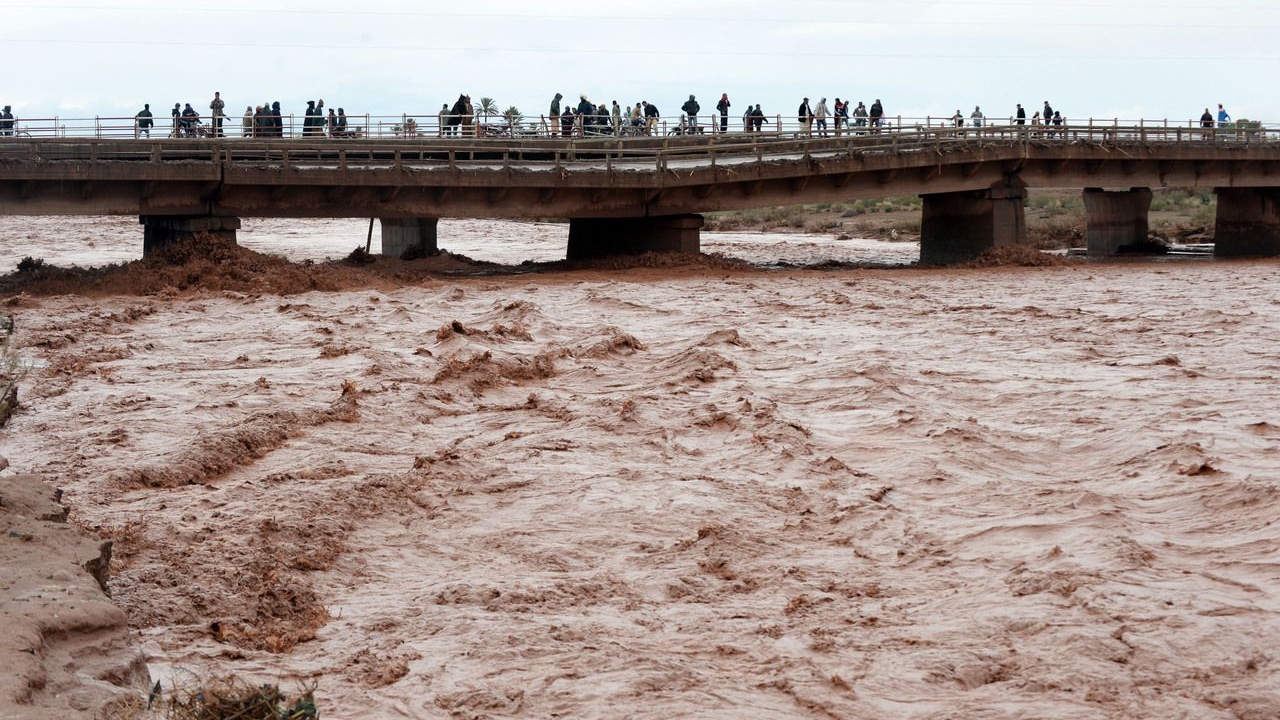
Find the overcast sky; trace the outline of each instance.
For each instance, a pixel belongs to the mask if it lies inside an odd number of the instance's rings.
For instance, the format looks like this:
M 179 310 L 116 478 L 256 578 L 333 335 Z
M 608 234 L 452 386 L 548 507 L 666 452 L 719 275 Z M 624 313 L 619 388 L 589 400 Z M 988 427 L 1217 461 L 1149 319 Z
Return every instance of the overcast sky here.
M 286 112 L 301 114 L 307 99 L 321 98 L 351 114 L 432 114 L 462 92 L 534 115 L 545 112 L 554 93 L 625 105 L 648 99 L 666 115 L 676 114 L 688 94 L 696 94 L 706 114 L 727 91 L 736 116 L 756 101 L 770 114 L 793 115 L 802 96 L 883 101 L 888 115 L 943 116 L 980 105 L 988 116 L 1009 116 L 1019 101 L 1031 112 L 1048 100 L 1069 119 L 1146 117 L 1185 120 L 1222 101 L 1234 117 L 1280 122 L 1280 0 L 990 0 L 929 2 L 922 0 L 592 0 L 481 0 L 463 1 L 317 0 L 277 2 L 152 0 L 0 2 L 0 104 L 12 104 L 18 118 L 131 116 L 147 101 L 162 115 L 176 102 L 190 102 L 205 113 L 214 90 L 221 91 L 231 116 L 266 101 L 280 100 Z

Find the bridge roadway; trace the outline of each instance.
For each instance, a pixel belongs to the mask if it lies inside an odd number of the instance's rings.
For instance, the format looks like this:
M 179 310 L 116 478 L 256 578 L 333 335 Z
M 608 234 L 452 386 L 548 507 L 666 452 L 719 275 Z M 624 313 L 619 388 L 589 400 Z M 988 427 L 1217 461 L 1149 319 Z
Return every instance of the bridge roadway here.
M 921 260 L 935 264 L 966 260 L 993 246 L 1026 242 L 1023 202 L 1028 188 L 1081 188 L 1089 217 L 1088 242 L 1091 254 L 1106 254 L 1145 238 L 1152 187 L 1214 188 L 1218 195 L 1217 246 L 1219 254 L 1280 255 L 1280 138 L 1268 131 L 1145 127 L 1069 127 L 999 126 L 855 134 L 820 139 L 738 133 L 669 138 L 488 140 L 459 139 L 333 140 L 329 139 L 105 140 L 86 138 L 0 139 L 0 212 L 19 215 L 127 214 L 141 217 L 146 251 L 197 231 L 233 235 L 241 217 L 369 217 L 383 220 L 384 253 L 436 246 L 435 221 L 440 217 L 569 218 L 569 257 L 656 250 L 697 251 L 702 212 L 914 194 L 924 197 Z

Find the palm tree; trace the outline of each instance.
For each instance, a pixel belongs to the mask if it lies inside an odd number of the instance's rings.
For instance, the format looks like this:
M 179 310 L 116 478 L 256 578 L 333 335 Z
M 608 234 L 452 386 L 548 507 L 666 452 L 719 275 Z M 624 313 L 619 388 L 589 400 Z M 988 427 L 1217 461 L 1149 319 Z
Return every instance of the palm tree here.
M 504 119 L 509 126 L 513 126 L 524 119 L 523 115 L 519 109 L 513 105 L 506 109 L 502 114 Z
M 486 97 L 482 97 L 479 102 L 479 105 L 476 109 L 479 114 L 483 117 L 485 117 L 498 114 L 498 107 L 494 99 Z

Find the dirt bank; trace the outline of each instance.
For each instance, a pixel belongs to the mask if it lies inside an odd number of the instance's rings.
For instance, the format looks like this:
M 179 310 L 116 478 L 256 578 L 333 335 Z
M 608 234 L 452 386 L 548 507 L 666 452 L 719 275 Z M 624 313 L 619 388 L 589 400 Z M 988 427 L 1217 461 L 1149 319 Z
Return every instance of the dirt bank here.
M 116 705 L 130 704 L 146 693 L 151 681 L 141 653 L 130 635 L 126 614 L 105 596 L 112 542 L 94 538 L 67 522 L 67 508 L 57 502 L 57 491 L 42 479 L 28 474 L 0 477 L 0 578 L 0 667 L 0 718 L 71 720 L 100 717 Z

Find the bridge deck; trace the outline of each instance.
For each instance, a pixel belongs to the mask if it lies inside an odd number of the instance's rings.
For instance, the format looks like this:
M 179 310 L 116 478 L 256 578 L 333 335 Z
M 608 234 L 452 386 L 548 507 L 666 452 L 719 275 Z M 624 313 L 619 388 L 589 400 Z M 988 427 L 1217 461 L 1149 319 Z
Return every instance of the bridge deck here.
M 1280 182 L 1280 142 L 1267 131 L 1223 131 L 1180 128 L 1045 128 L 1007 126 L 857 134 L 820 139 L 741 134 L 648 138 L 564 140 L 392 139 L 381 140 L 269 139 L 184 140 L 6 139 L 0 143 L 0 212 L 12 214 L 221 214 L 238 216 L 423 217 L 641 217 L 896 195 L 958 192 L 1014 182 L 1033 187 L 1270 187 Z

